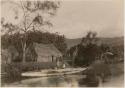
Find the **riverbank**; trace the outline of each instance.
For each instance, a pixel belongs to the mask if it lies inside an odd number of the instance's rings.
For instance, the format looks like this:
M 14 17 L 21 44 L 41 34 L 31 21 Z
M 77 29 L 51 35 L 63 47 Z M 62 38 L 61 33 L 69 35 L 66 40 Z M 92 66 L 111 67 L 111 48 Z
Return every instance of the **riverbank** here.
M 110 66 L 111 75 L 106 82 L 105 82 L 101 84 L 100 83 L 100 87 L 124 87 L 124 62 L 119 62 L 121 63 L 111 64 L 110 64 L 109 68 Z
M 108 81 L 103 83 L 98 86 L 103 87 L 124 87 L 124 74 L 122 74 L 116 77 L 111 77 Z
M 63 75 L 65 76 L 61 75 L 57 76 L 41 77 L 29 78 L 24 79 L 11 83 L 6 83 L 2 86 L 7 87 L 84 87 L 87 85 L 85 84 L 81 82 L 83 78 L 84 79 L 85 78 L 84 75 L 74 74 L 76 75 Z M 115 64 L 111 64 L 110 66 L 111 72 L 111 76 L 105 81 L 107 82 L 101 82 L 103 83 L 99 84 L 99 87 L 123 87 L 124 85 L 124 63 L 119 63 Z M 78 83 L 82 83 L 83 84 L 80 84 Z

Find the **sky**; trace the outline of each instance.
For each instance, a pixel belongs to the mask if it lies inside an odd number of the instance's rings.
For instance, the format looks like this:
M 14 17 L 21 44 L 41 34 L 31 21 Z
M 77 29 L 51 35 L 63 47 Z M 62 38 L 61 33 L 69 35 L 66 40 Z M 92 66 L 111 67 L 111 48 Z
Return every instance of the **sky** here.
M 60 34 L 64 34 L 66 37 L 71 39 L 76 38 L 80 38 L 86 35 L 88 33 L 86 32 L 92 31 L 97 32 L 98 36 L 101 37 L 115 37 L 122 36 L 124 35 L 123 20 L 123 0 L 62 0 L 61 3 L 61 5 L 57 12 L 56 16 L 51 19 L 51 20 L 53 24 L 53 28 L 48 29 L 47 31 L 52 32 L 57 32 Z M 14 15 L 13 14 L 10 9 L 10 7 L 13 5 L 7 4 L 3 6 L 2 7 L 2 16 L 3 16 L 10 21 L 12 21 L 14 22 L 12 17 Z M 8 14 L 12 15 L 12 16 L 7 16 L 9 15 Z M 3 9 L 4 7 L 4 11 Z

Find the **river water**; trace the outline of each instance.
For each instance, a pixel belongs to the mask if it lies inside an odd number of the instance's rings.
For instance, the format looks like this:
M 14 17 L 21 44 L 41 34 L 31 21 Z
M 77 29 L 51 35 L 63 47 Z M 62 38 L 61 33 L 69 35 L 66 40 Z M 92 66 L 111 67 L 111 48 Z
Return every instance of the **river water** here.
M 74 87 L 79 86 L 79 85 L 78 81 L 83 78 L 85 77 L 82 75 L 66 75 L 64 76 L 60 76 L 46 77 L 34 78 L 26 79 L 16 82 L 5 85 L 6 86 L 16 86 L 23 87 L 21 86 L 28 87 Z
M 16 87 L 84 87 L 87 85 L 83 83 L 82 84 L 82 80 L 86 77 L 83 75 L 67 75 L 63 76 L 58 76 L 48 77 L 32 78 L 24 79 L 20 81 L 11 83 L 10 84 L 6 84 L 3 86 Z M 113 87 L 123 87 L 124 85 L 123 86 L 124 82 L 124 76 L 122 75 L 118 77 L 109 78 L 111 79 L 109 80 L 108 81 L 104 83 L 100 83 L 99 86 L 106 87 L 104 86 Z

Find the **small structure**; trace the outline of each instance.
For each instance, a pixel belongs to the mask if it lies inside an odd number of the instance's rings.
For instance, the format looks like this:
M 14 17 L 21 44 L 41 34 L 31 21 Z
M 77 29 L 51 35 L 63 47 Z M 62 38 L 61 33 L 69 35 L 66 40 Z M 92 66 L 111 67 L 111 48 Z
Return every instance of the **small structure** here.
M 102 60 L 106 63 L 112 63 L 114 59 L 114 54 L 110 52 L 105 52 L 107 53 L 103 53 L 101 57 L 101 61 Z
M 10 58 L 9 60 L 10 55 L 7 49 L 1 49 L 1 59 L 2 63 L 4 63 L 5 64 L 10 62 Z
M 43 44 L 39 43 L 41 44 L 35 43 L 34 42 L 35 51 L 37 55 L 37 62 L 56 62 L 57 66 L 58 65 L 62 64 L 59 62 L 62 60 L 61 56 L 62 58 L 62 53 L 52 44 Z
M 1 59 L 2 57 L 1 61 L 2 59 L 2 63 L 10 63 L 17 58 L 19 54 L 15 47 L 11 45 L 7 48 L 5 49 L 2 48 L 1 51 Z

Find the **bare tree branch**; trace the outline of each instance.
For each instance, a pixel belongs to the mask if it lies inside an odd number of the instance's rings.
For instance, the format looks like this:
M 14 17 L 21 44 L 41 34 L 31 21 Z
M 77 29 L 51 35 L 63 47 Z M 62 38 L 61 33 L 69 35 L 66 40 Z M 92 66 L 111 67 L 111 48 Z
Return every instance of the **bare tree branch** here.
M 27 30 L 26 25 L 26 13 L 25 9 L 21 0 L 20 1 L 21 5 L 24 15 L 24 24 L 25 32 Z

